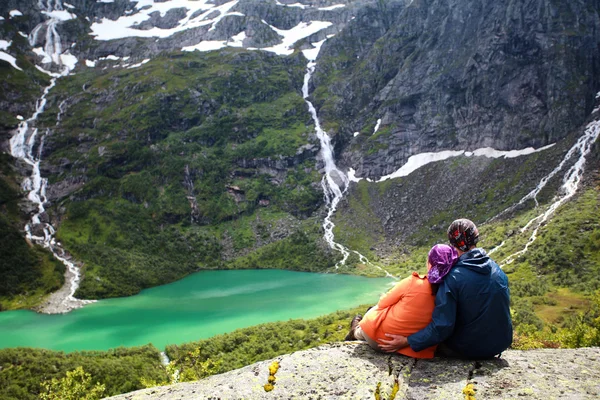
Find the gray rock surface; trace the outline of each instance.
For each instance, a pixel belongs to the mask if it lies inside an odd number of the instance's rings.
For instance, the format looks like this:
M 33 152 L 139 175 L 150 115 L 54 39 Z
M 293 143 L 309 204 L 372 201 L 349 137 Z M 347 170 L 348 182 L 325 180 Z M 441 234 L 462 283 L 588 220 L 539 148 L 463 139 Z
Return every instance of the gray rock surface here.
M 564 349 L 559 350 L 549 349 L 526 351 L 511 350 L 503 353 L 502 358 L 480 362 L 450 359 L 416 360 L 402 356 L 376 353 L 365 344 L 358 342 L 343 342 L 281 356 L 275 359 L 259 362 L 241 369 L 210 377 L 200 381 L 147 389 L 113 397 L 111 399 L 143 400 L 150 399 L 374 399 L 378 390 L 381 399 L 389 399 L 394 386 L 398 382 L 397 399 L 464 399 L 463 389 L 469 384 L 473 385 L 476 399 L 596 399 L 600 394 L 600 348 Z M 269 375 L 269 367 L 275 360 L 281 365 L 275 375 L 276 381 L 272 391 L 266 392 L 264 388 Z
M 326 128 L 328 121 L 343 121 L 339 126 L 332 125 L 328 132 L 338 137 L 338 150 L 360 176 L 375 178 L 392 172 L 405 162 L 410 155 L 430 151 L 492 147 L 499 149 L 516 149 L 530 146 L 539 147 L 562 139 L 583 122 L 593 108 L 597 85 L 595 72 L 600 64 L 600 54 L 597 49 L 600 20 L 593 2 L 566 3 L 542 0 L 530 2 L 510 1 L 478 2 L 463 0 L 416 0 L 411 2 L 397 1 L 382 1 L 365 8 L 337 35 L 323 45 L 313 81 L 315 105 Z M 378 134 L 372 135 L 377 119 L 381 119 Z

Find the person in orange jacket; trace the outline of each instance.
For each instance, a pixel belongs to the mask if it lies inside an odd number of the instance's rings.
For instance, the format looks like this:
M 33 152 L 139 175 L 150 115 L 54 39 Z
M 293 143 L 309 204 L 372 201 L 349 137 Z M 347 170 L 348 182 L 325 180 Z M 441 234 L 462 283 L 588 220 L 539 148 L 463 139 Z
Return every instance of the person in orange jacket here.
M 384 339 L 389 339 L 389 334 L 397 334 L 408 336 L 426 327 L 432 321 L 432 313 L 435 307 L 435 300 L 437 288 L 444 275 L 448 273 L 458 258 L 458 253 L 453 247 L 439 243 L 431 249 L 428 255 L 428 276 L 423 276 L 414 271 L 411 276 L 400 281 L 389 291 L 381 297 L 377 305 L 369 309 L 363 318 L 359 314 L 353 318 L 350 331 L 345 340 L 360 340 L 365 341 L 376 350 L 381 351 L 378 341 Z M 436 346 L 432 346 L 417 352 L 408 347 L 400 349 L 396 352 L 415 358 L 433 358 Z

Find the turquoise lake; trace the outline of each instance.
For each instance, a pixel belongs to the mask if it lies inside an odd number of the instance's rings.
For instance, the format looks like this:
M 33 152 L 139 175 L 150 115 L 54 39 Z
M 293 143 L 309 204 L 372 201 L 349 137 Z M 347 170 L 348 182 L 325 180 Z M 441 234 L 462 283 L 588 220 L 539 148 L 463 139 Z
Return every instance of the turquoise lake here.
M 105 350 L 121 346 L 138 346 L 150 343 L 162 350 L 168 344 L 178 344 L 201 339 L 262 323 L 300 318 L 312 318 L 338 310 L 347 309 L 363 304 L 375 303 L 381 294 L 390 288 L 394 281 L 387 278 L 367 278 L 349 275 L 307 273 L 276 270 L 239 270 L 235 271 L 202 271 L 170 284 L 145 290 L 136 296 L 103 300 L 63 315 L 44 315 L 29 311 L 9 311 L 0 313 L 0 348 L 24 346 L 66 351 L 85 350 Z

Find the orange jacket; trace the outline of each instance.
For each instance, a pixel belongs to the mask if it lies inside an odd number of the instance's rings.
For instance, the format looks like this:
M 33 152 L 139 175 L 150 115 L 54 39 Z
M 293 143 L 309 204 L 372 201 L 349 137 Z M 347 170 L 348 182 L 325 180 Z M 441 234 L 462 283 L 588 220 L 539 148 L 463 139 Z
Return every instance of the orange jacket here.
M 377 305 L 369 310 L 360 322 L 363 332 L 375 341 L 382 339 L 391 339 L 384 334 L 400 334 L 407 337 L 426 327 L 431 321 L 431 316 L 435 306 L 435 296 L 432 292 L 431 286 L 426 277 L 420 276 L 416 271 L 412 275 L 400 281 L 388 292 L 381 297 Z M 415 358 L 433 358 L 436 345 L 417 352 L 413 351 L 409 346 L 398 351 L 398 353 Z

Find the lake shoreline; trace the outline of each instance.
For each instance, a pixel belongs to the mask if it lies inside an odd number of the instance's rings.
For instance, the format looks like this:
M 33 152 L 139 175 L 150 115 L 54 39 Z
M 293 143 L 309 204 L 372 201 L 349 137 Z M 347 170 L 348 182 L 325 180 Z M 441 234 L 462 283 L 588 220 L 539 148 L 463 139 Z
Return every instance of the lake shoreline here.
M 80 308 L 87 301 L 58 296 L 47 299 L 43 310 L 18 310 L 0 313 L 0 334 L 2 347 L 33 347 L 59 351 L 104 350 L 119 347 L 134 347 L 151 343 L 157 348 L 163 348 L 165 344 L 184 343 L 263 323 L 293 319 L 312 318 L 363 304 L 373 304 L 389 287 L 391 280 L 387 278 L 370 278 L 338 274 L 322 274 L 276 270 L 226 270 L 222 271 L 201 271 L 176 282 L 143 290 L 140 294 L 128 297 L 105 299 L 87 307 Z
M 96 302 L 98 300 L 83 300 L 74 298 L 71 294 L 73 282 L 79 277 L 70 268 L 66 268 L 65 273 L 65 281 L 62 287 L 57 291 L 52 293 L 39 305 L 31 308 L 31 310 L 41 314 L 66 314 L 73 310 L 83 307 L 84 305 Z

